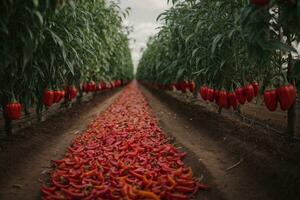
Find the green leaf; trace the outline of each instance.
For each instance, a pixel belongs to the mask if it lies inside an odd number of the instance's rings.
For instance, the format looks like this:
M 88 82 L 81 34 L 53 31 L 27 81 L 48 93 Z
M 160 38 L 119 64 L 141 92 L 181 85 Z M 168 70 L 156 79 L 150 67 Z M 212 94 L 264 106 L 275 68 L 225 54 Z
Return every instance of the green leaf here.
M 39 11 L 35 11 L 34 14 L 37 18 L 41 26 L 42 24 L 43 26 L 43 18 L 40 12 Z
M 68 59 L 66 62 L 66 64 L 68 68 L 72 74 L 72 75 L 76 74 L 74 72 L 74 63 L 69 61 Z
M 34 6 L 37 7 L 39 6 L 39 0 L 32 0 Z
M 53 41 L 61 47 L 64 47 L 64 45 L 63 41 L 55 32 L 50 29 L 47 30 L 50 32 L 50 33 L 52 37 Z
M 222 38 L 223 38 L 223 35 L 222 34 L 218 34 L 218 35 L 214 37 L 214 39 L 212 43 L 212 47 L 211 50 L 212 54 L 214 54 L 217 46 Z
M 192 34 L 190 34 L 187 38 L 186 36 L 185 42 L 186 44 L 193 38 L 194 34 L 193 32 Z
M 178 81 L 183 78 L 183 73 L 185 72 L 185 68 L 182 68 L 178 70 L 176 77 L 176 81 Z
M 9 33 L 8 28 L 6 24 L 5 25 L 4 21 L 0 20 L 0 30 L 1 32 L 6 34 L 7 36 Z
M 238 30 L 233 29 L 235 30 L 231 30 L 228 35 L 229 39 L 231 40 L 234 35 L 237 31 Z
M 194 58 L 197 52 L 201 47 L 197 47 L 199 48 L 194 49 L 192 53 L 192 57 Z

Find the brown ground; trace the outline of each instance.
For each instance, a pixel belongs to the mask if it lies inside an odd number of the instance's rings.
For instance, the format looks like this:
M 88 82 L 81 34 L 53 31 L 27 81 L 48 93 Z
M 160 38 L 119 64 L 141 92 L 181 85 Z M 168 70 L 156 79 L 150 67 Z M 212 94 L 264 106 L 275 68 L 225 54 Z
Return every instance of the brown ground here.
M 165 132 L 173 138 L 176 146 L 188 152 L 186 162 L 193 167 L 194 172 L 197 177 L 203 177 L 203 181 L 213 188 L 208 192 L 202 192 L 197 199 L 222 200 L 239 200 L 300 199 L 300 167 L 299 163 L 300 153 L 299 143 L 292 143 L 268 130 L 250 126 L 235 118 L 225 115 L 219 115 L 203 106 L 186 101 L 183 97 L 177 98 L 163 92 L 151 91 L 141 88 L 159 120 L 161 126 Z M 118 91 L 103 93 L 91 101 L 82 105 L 76 105 L 71 109 L 42 123 L 20 131 L 11 142 L 0 141 L 0 200 L 14 200 L 39 199 L 40 179 L 46 175 L 50 166 L 50 160 L 62 157 L 73 138 L 86 128 L 87 124 L 99 113 L 105 109 L 118 95 Z M 233 166 L 240 161 L 240 165 Z M 225 170 L 231 167 L 233 169 Z

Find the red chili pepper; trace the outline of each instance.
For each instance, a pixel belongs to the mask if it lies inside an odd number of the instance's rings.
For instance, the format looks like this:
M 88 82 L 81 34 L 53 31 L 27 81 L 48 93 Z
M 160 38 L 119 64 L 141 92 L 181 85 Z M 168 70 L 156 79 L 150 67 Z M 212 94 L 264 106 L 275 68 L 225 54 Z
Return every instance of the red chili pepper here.
M 228 99 L 230 106 L 232 106 L 233 109 L 236 110 L 238 106 L 238 102 L 235 92 L 229 92 L 228 95 Z
M 214 100 L 214 89 L 208 88 L 207 91 L 207 96 L 206 94 L 207 100 L 209 100 L 211 102 L 215 101 Z
M 188 83 L 185 81 L 181 81 L 180 84 L 180 89 L 182 93 L 186 93 L 188 88 Z
M 106 83 L 103 81 L 100 82 L 101 86 L 101 89 L 104 90 L 106 89 Z
M 229 101 L 228 103 L 228 99 L 227 92 L 224 90 L 222 90 L 219 92 L 218 105 L 222 108 L 228 109 L 230 106 Z
M 76 192 L 69 190 L 65 188 L 60 189 L 73 199 L 81 199 L 85 196 L 83 192 Z
M 190 193 L 194 191 L 194 187 L 189 187 L 181 186 L 177 185 L 179 186 L 175 186 L 174 190 L 178 191 L 176 192 L 186 193 Z
M 192 178 L 193 174 L 191 167 L 188 168 L 186 173 L 182 173 L 184 174 L 180 177 L 187 178 Z
M 219 95 L 220 91 L 218 90 L 214 90 L 214 99 L 216 104 L 219 104 Z
M 179 91 L 181 90 L 181 84 L 180 83 L 176 83 L 175 86 L 176 90 L 180 90 Z
M 277 95 L 276 90 L 272 90 L 270 91 L 265 91 L 264 94 L 264 102 L 266 106 L 269 110 L 273 112 L 274 111 L 276 110 L 278 103 L 278 99 Z
M 53 90 L 53 103 L 57 103 L 61 100 L 60 99 L 61 94 L 59 90 L 55 90 L 54 92 Z
M 128 156 L 132 157 L 137 156 L 138 152 L 136 149 L 135 151 L 128 153 L 127 152 L 127 156 Z
M 205 86 L 203 86 L 201 87 L 199 92 L 203 100 L 206 101 L 208 98 L 207 99 L 208 95 L 208 88 Z
M 168 197 L 171 199 L 169 200 L 189 200 L 190 198 L 186 195 L 178 193 L 171 193 L 169 195 L 168 193 Z
M 235 90 L 236 96 L 239 103 L 243 105 L 243 103 L 244 105 L 246 101 L 246 97 L 245 97 L 243 88 L 238 88 L 236 89 Z
M 195 187 L 196 183 L 196 182 L 192 180 L 189 180 L 178 178 L 177 177 L 176 181 L 179 186 L 191 187 Z
M 70 101 L 76 97 L 77 95 L 77 90 L 75 86 L 71 86 L 66 89 L 66 93 L 68 101 Z
M 48 107 L 49 107 L 53 104 L 54 92 L 51 90 L 46 89 L 43 94 L 43 98 L 42 101 L 43 99 L 43 104 Z
M 42 194 L 45 195 L 52 195 L 53 193 L 56 189 L 56 187 L 48 187 L 44 185 L 43 185 L 41 189 Z
M 170 183 L 170 186 L 165 187 L 169 190 L 173 190 L 176 185 L 176 181 L 169 175 L 167 177 L 168 183 Z
M 209 188 L 209 186 L 202 184 L 199 183 L 197 184 L 199 189 L 202 190 L 208 190 Z
M 5 107 L 5 109 L 6 115 L 7 115 L 9 119 L 13 120 L 17 120 L 20 119 L 21 115 L 21 113 L 22 107 L 20 103 L 16 102 L 10 102 L 12 103 L 8 103 Z
M 284 110 L 284 111 L 289 109 L 294 103 L 296 99 L 296 90 L 293 85 L 285 85 L 287 86 L 282 86 L 276 90 L 281 109 Z
M 128 190 L 128 197 L 132 199 L 136 199 L 136 198 L 138 194 L 135 193 L 132 187 L 129 187 Z
M 82 86 L 82 91 L 86 92 L 87 94 L 89 91 L 89 87 L 87 83 L 83 83 Z
M 101 84 L 99 82 L 96 86 L 96 90 L 99 91 L 101 91 L 102 87 L 101 89 Z
M 253 99 L 255 95 L 255 92 L 252 84 L 249 84 L 245 86 L 243 92 L 244 90 L 244 94 L 248 102 L 251 102 Z
M 60 188 L 67 188 L 68 186 L 69 185 L 65 185 L 61 184 L 58 182 L 53 178 L 52 177 L 52 182 L 55 187 Z
M 130 171 L 131 174 L 138 178 L 143 179 L 144 176 L 137 173 L 133 171 Z
M 155 194 L 155 193 L 147 191 L 143 191 L 139 190 L 138 192 L 138 196 L 142 197 L 143 198 L 148 198 L 154 200 L 160 200 L 160 197 Z

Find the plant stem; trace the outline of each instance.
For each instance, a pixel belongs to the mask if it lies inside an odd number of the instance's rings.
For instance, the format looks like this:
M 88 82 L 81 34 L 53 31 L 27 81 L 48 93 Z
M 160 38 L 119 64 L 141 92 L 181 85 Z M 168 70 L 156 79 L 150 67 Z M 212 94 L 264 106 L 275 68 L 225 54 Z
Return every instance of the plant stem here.
M 288 111 L 288 122 L 287 131 L 289 135 L 293 137 L 295 135 L 296 125 L 296 100 L 295 102 Z M 288 65 L 287 78 L 290 84 L 295 85 L 294 73 L 292 59 L 293 59 L 292 56 L 291 51 L 288 55 Z M 291 39 L 289 34 L 287 34 L 287 41 L 288 45 L 292 45 Z

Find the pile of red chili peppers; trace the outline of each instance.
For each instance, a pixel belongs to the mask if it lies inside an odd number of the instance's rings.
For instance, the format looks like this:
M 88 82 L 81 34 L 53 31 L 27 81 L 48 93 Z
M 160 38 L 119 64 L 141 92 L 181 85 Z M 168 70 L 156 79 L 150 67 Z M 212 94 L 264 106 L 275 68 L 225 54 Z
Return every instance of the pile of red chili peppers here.
M 41 190 L 43 199 L 113 199 L 117 200 L 124 199 L 150 199 L 157 200 L 161 199 L 172 200 L 181 200 L 190 199 L 195 196 L 198 191 L 208 189 L 206 185 L 201 184 L 193 177 L 193 173 L 191 168 L 184 165 L 182 160 L 186 153 L 179 152 L 175 147 L 168 143 L 168 139 L 162 132 L 153 116 L 146 100 L 138 89 L 136 82 L 127 87 L 109 108 L 91 123 L 85 133 L 76 138 L 68 150 L 65 157 L 61 160 L 53 160 L 55 168 L 50 178 L 51 183 L 43 186 Z

